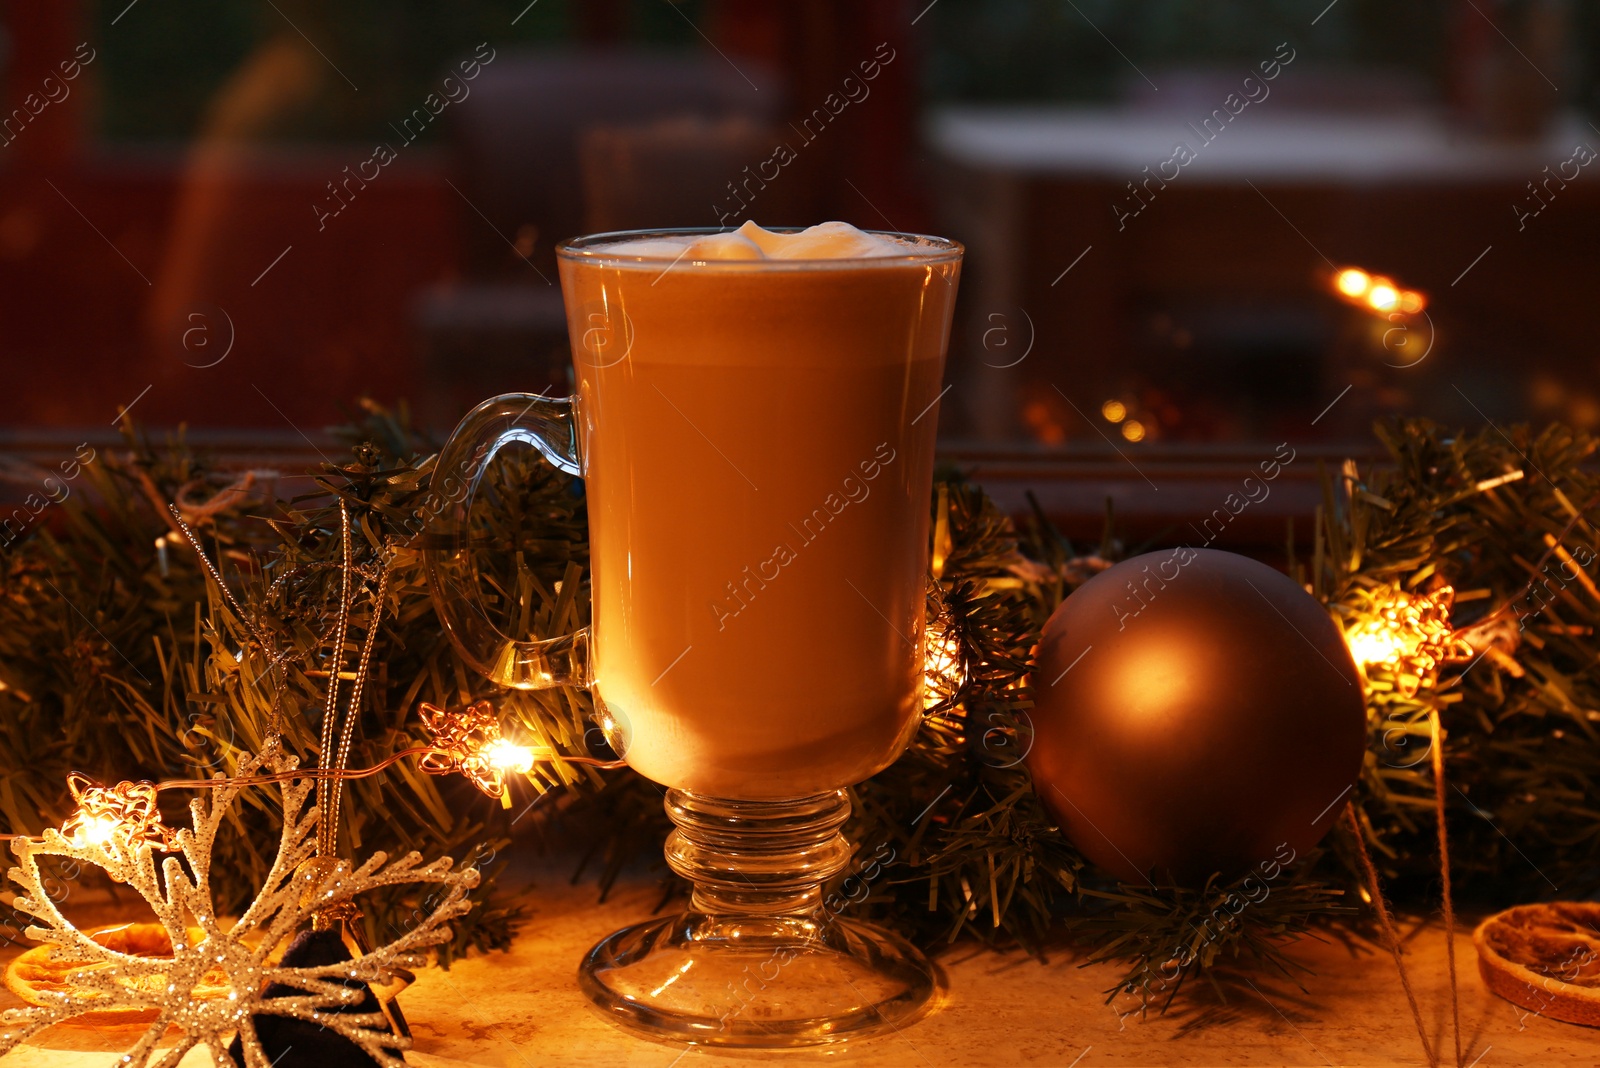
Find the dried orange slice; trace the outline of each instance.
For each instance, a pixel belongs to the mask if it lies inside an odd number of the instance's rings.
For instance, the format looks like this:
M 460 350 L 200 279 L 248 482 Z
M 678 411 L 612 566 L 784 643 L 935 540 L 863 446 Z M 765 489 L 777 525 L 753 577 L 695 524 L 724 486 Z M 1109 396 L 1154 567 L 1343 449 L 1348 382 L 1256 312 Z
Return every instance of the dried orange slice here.
M 51 960 L 52 945 L 30 948 L 11 962 L 5 970 L 5 987 L 29 1004 L 46 1005 L 51 1003 L 45 994 L 72 994 L 91 1002 L 106 996 L 98 991 L 84 989 L 73 980 L 76 975 L 106 967 L 105 963 Z M 108 949 L 131 955 L 154 958 L 172 957 L 173 947 L 168 931 L 158 923 L 132 923 L 94 928 L 85 932 L 92 940 Z M 159 1015 L 154 1009 L 108 1008 L 85 1013 L 73 1018 L 73 1022 L 93 1025 L 149 1023 Z M 208 1000 L 226 996 L 228 989 L 226 976 L 218 969 L 206 973 L 193 995 L 196 999 Z M 199 928 L 190 928 L 188 934 L 192 944 L 206 937 Z M 152 977 L 151 982 L 160 982 L 159 977 Z
M 1559 1021 L 1600 1027 L 1600 903 L 1556 902 L 1514 907 L 1485 920 L 1473 933 L 1483 980 L 1494 993 L 1530 1011 Z

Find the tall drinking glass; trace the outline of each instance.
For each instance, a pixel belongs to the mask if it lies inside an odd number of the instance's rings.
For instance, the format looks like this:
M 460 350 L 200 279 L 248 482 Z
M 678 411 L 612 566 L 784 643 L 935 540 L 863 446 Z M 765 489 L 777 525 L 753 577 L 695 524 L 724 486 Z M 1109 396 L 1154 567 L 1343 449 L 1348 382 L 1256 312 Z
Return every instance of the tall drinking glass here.
M 464 491 L 441 524 L 446 546 L 428 554 L 437 611 L 466 659 L 508 687 L 588 686 L 607 739 L 636 771 L 666 788 L 669 865 L 694 884 L 688 912 L 625 928 L 596 945 L 579 970 L 583 991 L 618 1024 L 656 1035 L 712 1044 L 776 1047 L 835 1041 L 896 1026 L 925 1007 L 937 988 L 932 966 L 901 938 L 845 916 L 849 896 L 822 896 L 821 886 L 854 863 L 859 886 L 882 876 L 891 854 L 868 843 L 853 861 L 840 829 L 850 813 L 845 789 L 888 766 L 906 746 L 920 719 L 931 475 L 943 366 L 963 249 L 949 240 L 895 234 L 895 255 L 808 260 L 701 260 L 638 249 L 683 247 L 691 231 L 587 236 L 560 246 L 560 273 L 574 355 L 576 397 L 509 395 L 486 401 L 465 418 L 440 456 L 435 479 L 461 478 Z M 584 476 L 591 538 L 593 624 L 583 633 L 547 641 L 521 641 L 499 632 L 478 603 L 465 529 L 473 491 L 493 454 L 513 440 L 533 445 L 562 470 Z

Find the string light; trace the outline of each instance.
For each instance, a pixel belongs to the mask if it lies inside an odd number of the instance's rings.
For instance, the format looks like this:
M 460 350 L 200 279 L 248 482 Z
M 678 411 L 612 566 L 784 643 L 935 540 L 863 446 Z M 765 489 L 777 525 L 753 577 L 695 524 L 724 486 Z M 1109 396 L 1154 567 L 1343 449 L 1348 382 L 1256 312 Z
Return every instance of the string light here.
M 938 633 L 930 626 L 926 642 L 924 701 L 924 711 L 931 711 L 948 702 L 961 687 L 966 679 L 961 660 L 961 646 L 958 636 Z
M 1392 587 L 1371 592 L 1371 602 L 1359 622 L 1347 628 L 1345 636 L 1353 658 L 1364 671 L 1375 667 L 1399 677 L 1402 690 L 1411 691 L 1431 685 L 1438 668 L 1444 663 L 1467 660 L 1473 655 L 1470 645 L 1456 636 L 1449 619 L 1454 599 L 1454 589 L 1448 585 L 1426 594 L 1411 593 Z
M 61 828 L 61 835 L 76 847 L 93 847 L 130 853 L 146 843 L 161 851 L 171 851 L 174 847 L 173 831 L 163 825 L 156 803 L 157 785 L 150 782 L 122 782 L 113 787 L 102 787 L 80 773 L 74 772 L 68 776 L 68 787 L 78 807 Z
M 484 748 L 484 756 L 491 767 L 506 773 L 528 774 L 532 771 L 535 760 L 534 750 L 530 747 L 522 746 L 501 739 Z
M 297 759 L 282 752 L 273 703 L 265 754 L 242 759 L 239 776 L 208 779 L 126 782 L 107 788 L 74 771 L 66 782 L 77 807 L 60 828 L 38 836 L 3 834 L 21 863 L 10 875 L 27 893 L 18 897 L 17 908 L 48 922 L 61 945 L 88 942 L 43 891 L 37 856 L 70 856 L 89 860 L 142 895 L 165 930 L 173 960 L 103 950 L 105 971 L 27 1008 L 6 1010 L 0 1056 L 40 1029 L 100 1007 L 156 1009 L 159 1019 L 127 1061 L 143 1064 L 156 1040 L 173 1023 L 183 1028 L 190 1046 L 203 1042 L 219 1057 L 228 1034 L 236 1032 L 253 1064 L 261 1053 L 252 1023 L 262 998 L 290 972 L 315 985 L 304 999 L 280 999 L 274 1014 L 330 1028 L 360 1047 L 375 1062 L 404 1047 L 398 1026 L 375 1032 L 361 1013 L 340 1014 L 353 1003 L 347 995 L 353 983 L 376 984 L 422 962 L 416 951 L 449 939 L 446 921 L 467 911 L 466 893 L 479 882 L 475 868 L 452 873 L 449 857 L 418 867 L 415 852 L 385 869 L 379 857 L 355 870 L 335 858 L 329 826 L 337 826 L 338 782 L 370 776 L 414 754 L 428 772 L 461 771 L 486 793 L 506 800 L 504 775 L 532 772 L 537 757 L 556 758 L 554 751 L 523 747 L 501 737 L 492 706 L 483 701 L 458 713 L 423 704 L 422 714 L 436 745 L 401 750 L 367 769 L 348 769 L 352 735 L 386 590 L 387 571 L 380 571 L 357 669 L 348 675 L 337 660 L 329 672 L 328 713 L 320 750 L 324 767 L 300 770 Z M 348 927 L 359 915 L 352 898 L 373 886 L 431 882 L 445 888 L 442 900 L 400 940 L 331 965 L 267 967 L 239 939 L 261 929 L 281 941 L 310 920 L 313 929 L 326 930 L 330 922 Z M 207 895 L 213 842 L 242 786 L 285 784 L 280 848 L 260 892 L 237 927 L 219 931 Z M 198 991 L 211 971 L 195 965 L 188 924 L 191 917 L 202 927 L 201 953 L 216 945 L 215 963 L 228 966 L 228 1001 L 216 1012 Z M 215 790 L 209 811 L 201 801 L 192 802 L 193 830 L 181 834 L 163 824 L 157 801 L 161 789 Z M 350 520 L 341 503 L 344 558 L 335 648 L 342 651 L 347 641 L 353 576 L 368 577 L 352 563 Z M 176 507 L 173 518 L 234 610 L 278 665 L 283 659 L 239 606 Z M 339 680 L 353 681 L 342 735 L 331 728 Z M 182 853 L 186 865 L 169 858 L 158 872 L 152 852 Z M 567 761 L 612 768 L 621 764 L 574 756 Z M 90 963 L 84 973 L 102 964 L 77 947 L 73 952 Z M 318 796 L 315 819 L 306 805 L 313 786 Z
M 924 677 L 923 698 L 924 714 L 929 715 L 948 710 L 956 704 L 968 677 L 961 634 L 953 612 L 941 594 L 930 599 L 930 616 L 924 631 Z
M 352 769 L 306 768 L 245 776 L 163 780 L 158 783 L 125 781 L 112 788 L 100 787 L 78 772 L 69 777 L 69 788 L 80 805 L 59 831 L 76 848 L 117 848 L 128 854 L 145 842 L 165 852 L 175 849 L 173 831 L 163 825 L 154 798 L 163 790 L 196 790 L 268 785 L 304 781 L 339 781 L 369 778 L 408 758 L 421 755 L 423 768 L 436 775 L 465 770 L 457 766 L 463 751 L 458 747 L 414 746 L 394 753 L 369 767 Z M 568 755 L 518 745 L 500 737 L 486 742 L 476 753 L 475 766 L 481 765 L 488 776 L 530 773 L 539 759 L 612 770 L 625 766 L 625 761 Z M 32 837 L 24 834 L 0 834 L 0 842 Z
M 536 757 L 535 749 L 513 743 L 501 737 L 498 719 L 490 702 L 482 701 L 458 710 L 451 710 L 424 703 L 419 711 L 433 749 L 420 763 L 422 770 L 431 774 L 459 773 L 465 775 L 482 791 L 491 797 L 506 798 L 505 778 L 508 773 L 528 774 L 532 770 Z

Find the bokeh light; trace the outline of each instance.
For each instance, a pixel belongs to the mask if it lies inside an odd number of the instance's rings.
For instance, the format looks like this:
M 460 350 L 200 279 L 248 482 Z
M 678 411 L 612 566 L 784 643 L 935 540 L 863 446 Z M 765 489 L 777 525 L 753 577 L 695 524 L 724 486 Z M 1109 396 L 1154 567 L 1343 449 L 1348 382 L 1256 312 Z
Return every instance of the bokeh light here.
M 1336 288 L 1343 294 L 1352 298 L 1360 298 L 1364 296 L 1371 284 L 1371 278 L 1366 272 L 1356 268 L 1347 268 L 1338 272 L 1335 280 Z
M 1366 298 L 1368 305 L 1379 311 L 1388 311 L 1394 309 L 1399 302 L 1399 294 L 1395 287 L 1384 279 L 1374 283 L 1367 293 Z

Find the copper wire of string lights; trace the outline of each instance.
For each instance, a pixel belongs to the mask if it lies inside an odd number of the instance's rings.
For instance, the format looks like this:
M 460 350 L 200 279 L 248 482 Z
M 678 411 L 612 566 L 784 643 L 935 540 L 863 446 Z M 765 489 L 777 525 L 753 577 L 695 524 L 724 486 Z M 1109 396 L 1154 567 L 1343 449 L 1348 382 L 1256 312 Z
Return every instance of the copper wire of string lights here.
M 79 776 L 81 790 L 85 787 L 110 792 L 128 793 L 133 789 L 155 793 L 167 790 L 190 790 L 269 785 L 311 779 L 320 782 L 367 778 L 379 774 L 405 759 L 415 756 L 451 756 L 453 751 L 429 746 L 414 746 L 394 753 L 370 767 L 353 769 L 319 768 L 302 768 L 276 773 L 205 779 L 170 779 L 157 782 L 122 783 L 113 788 L 93 787 L 86 778 Z M 594 757 L 561 755 L 541 753 L 538 759 L 590 767 L 600 770 L 614 770 L 627 766 L 624 760 L 604 760 Z M 11 833 L 0 835 L 0 841 L 37 837 L 32 835 Z M 535 803 L 560 795 L 552 791 L 541 796 Z M 137 835 L 147 828 L 129 826 L 128 833 Z M 68 823 L 82 822 L 78 813 Z
M 155 784 L 156 791 L 172 789 L 200 789 L 236 786 L 264 785 L 309 779 L 341 781 L 371 777 L 411 756 L 443 754 L 449 752 L 429 746 L 417 746 L 401 750 L 366 768 L 349 770 L 309 768 L 272 774 L 229 778 L 163 780 Z M 613 770 L 626 766 L 623 760 L 603 760 L 594 757 L 541 755 L 541 759 L 596 768 L 600 770 Z

